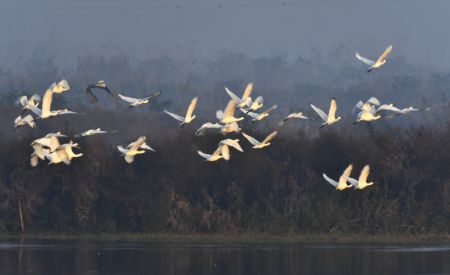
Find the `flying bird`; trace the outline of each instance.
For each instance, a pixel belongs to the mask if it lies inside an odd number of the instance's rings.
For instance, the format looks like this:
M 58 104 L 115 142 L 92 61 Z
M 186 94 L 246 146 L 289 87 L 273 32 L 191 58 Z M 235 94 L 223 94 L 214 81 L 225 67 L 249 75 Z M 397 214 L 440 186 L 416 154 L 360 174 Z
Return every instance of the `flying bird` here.
M 239 133 L 241 130 L 237 122 L 232 122 L 224 125 L 220 128 L 220 132 L 225 135 L 225 134 L 232 133 Z
M 350 183 L 349 185 L 347 184 L 348 178 L 350 175 L 353 167 L 354 166 L 350 164 L 344 171 L 340 177 L 338 182 L 330 178 L 324 173 L 322 174 L 324 179 L 332 185 L 338 190 L 343 190 L 352 187 L 352 186 Z
M 207 131 L 212 129 L 215 130 L 219 130 L 223 127 L 225 127 L 222 124 L 218 123 L 205 122 L 200 128 L 199 127 L 195 133 L 197 136 L 204 135 Z
M 134 98 L 125 96 L 119 93 L 117 95 L 123 100 L 129 103 L 129 108 L 132 108 L 140 105 L 147 104 L 151 102 L 156 98 L 160 96 L 161 92 L 162 91 L 158 91 L 153 94 L 153 95 L 143 98 L 137 99 L 139 98 Z
M 335 123 L 342 119 L 340 118 L 342 117 L 336 117 L 337 104 L 335 98 L 332 98 L 330 105 L 330 107 L 327 115 L 324 111 L 312 104 L 310 104 L 311 108 L 317 113 L 324 122 L 322 124 L 321 128 Z
M 169 112 L 166 110 L 163 111 L 175 119 L 179 121 L 180 121 L 180 125 L 181 127 L 192 122 L 195 118 L 196 117 L 193 113 L 196 107 L 198 99 L 198 97 L 194 97 L 191 101 L 190 105 L 188 107 L 185 117 Z
M 230 90 L 226 87 L 225 88 L 225 89 L 228 94 L 236 103 L 237 107 L 241 108 L 249 104 L 250 101 L 251 103 L 251 99 L 250 97 L 253 90 L 253 83 L 249 83 L 246 87 L 246 88 L 242 96 L 242 98 L 240 98 Z
M 74 137 L 82 137 L 94 135 L 101 134 L 105 134 L 109 132 L 102 130 L 99 128 L 96 129 L 90 129 L 78 134 L 74 135 Z
M 37 94 L 35 94 L 29 97 L 25 96 L 25 95 L 18 98 L 15 103 L 17 105 L 21 105 L 22 107 L 22 114 L 27 110 L 31 110 L 31 108 L 35 108 L 38 107 L 41 100 L 40 96 Z
M 42 102 L 42 109 L 40 109 L 36 106 L 29 106 L 31 111 L 37 115 L 39 119 L 45 119 L 51 117 L 53 117 L 64 114 L 75 113 L 67 110 L 68 109 L 53 111 L 51 109 L 52 99 L 54 94 L 60 94 L 70 89 L 68 82 L 64 79 L 58 83 L 58 84 L 54 83 L 48 88 L 44 94 Z
M 230 158 L 228 145 L 224 144 L 219 144 L 216 150 L 211 154 L 203 153 L 202 151 L 198 150 L 197 153 L 207 161 L 213 162 L 221 159 L 229 160 L 229 158 Z
M 249 111 L 255 111 L 263 107 L 264 100 L 262 96 L 258 96 L 254 101 L 250 98 L 251 99 L 247 100 L 247 105 L 246 107 L 242 107 L 240 110 L 245 113 Z
M 267 117 L 270 113 L 270 112 L 274 111 L 277 107 L 277 105 L 275 105 L 273 106 L 267 110 L 261 113 L 247 112 L 246 114 L 251 117 L 253 122 L 262 120 L 263 119 Z
M 229 147 L 232 147 L 241 152 L 243 152 L 243 150 L 239 143 L 239 139 L 224 139 L 218 143 L 217 148 L 212 154 L 203 153 L 202 151 L 198 150 L 197 153 L 207 161 L 211 161 L 210 162 L 219 160 L 223 158 L 223 159 L 227 161 L 231 158 L 230 157 Z
M 241 152 L 244 152 L 242 148 L 239 143 L 239 139 L 225 139 L 221 141 L 220 140 L 219 144 L 225 144 L 229 146 L 230 147 L 232 147 Z
M 226 124 L 240 121 L 244 119 L 243 117 L 239 117 L 237 118 L 234 116 L 235 112 L 237 106 L 235 101 L 233 99 L 229 101 L 224 111 L 219 110 L 216 112 L 216 116 L 220 121 L 221 123 Z
M 269 142 L 277 135 L 277 131 L 274 131 L 271 133 L 262 141 L 261 142 L 252 137 L 248 135 L 243 132 L 242 135 L 252 144 L 254 149 L 260 149 L 268 146 L 272 143 Z
M 125 148 L 124 148 L 120 145 L 117 146 L 118 150 L 123 154 L 126 162 L 130 164 L 134 161 L 134 157 L 139 154 L 144 154 L 146 149 L 147 150 L 154 151 L 155 153 L 155 150 L 146 144 L 146 136 L 140 136 L 136 141 L 131 143 Z M 141 149 L 143 150 L 138 150 Z
M 375 108 L 375 106 L 371 106 L 369 109 L 365 110 L 361 110 L 357 115 L 356 122 L 355 120 L 354 124 L 359 122 L 364 121 L 368 122 L 377 120 L 381 118 L 382 117 L 379 113 Z
M 346 176 L 348 180 L 352 185 L 355 189 L 363 189 L 369 186 L 375 184 L 372 182 L 367 182 L 367 179 L 370 171 L 370 167 L 369 165 L 365 165 L 361 172 L 358 180 L 356 180 L 348 176 Z
M 17 128 L 21 126 L 28 125 L 32 128 L 35 128 L 36 126 L 35 122 L 34 121 L 34 117 L 33 119 L 32 115 L 29 114 L 23 117 L 20 115 L 14 120 L 14 124 L 15 128 Z
M 97 82 L 92 84 L 88 84 L 88 85 L 85 91 L 86 94 L 90 99 L 92 103 L 96 103 L 98 100 L 98 99 L 94 94 L 92 90 L 95 89 L 100 89 L 106 91 L 109 95 L 113 96 L 112 92 L 109 89 L 106 84 L 104 80 L 101 80 Z
M 283 126 L 286 122 L 292 119 L 303 119 L 307 120 L 309 118 L 305 116 L 304 116 L 302 112 L 299 112 L 295 113 L 295 112 L 290 114 L 277 124 L 280 126 Z
M 66 164 L 66 165 L 70 165 L 73 158 L 75 158 L 83 156 L 83 154 L 81 153 L 77 154 L 73 152 L 72 148 L 80 148 L 78 144 L 77 143 L 73 143 L 73 141 L 68 142 L 70 143 L 60 145 L 55 151 L 44 154 L 49 161 L 49 164 L 57 164 L 62 162 Z
M 357 52 L 355 54 L 356 58 L 362 62 L 370 66 L 367 70 L 367 73 L 369 73 L 373 70 L 379 68 L 386 63 L 388 56 L 391 54 L 392 50 L 392 44 L 385 49 L 385 50 L 378 58 L 376 61 L 363 57 Z

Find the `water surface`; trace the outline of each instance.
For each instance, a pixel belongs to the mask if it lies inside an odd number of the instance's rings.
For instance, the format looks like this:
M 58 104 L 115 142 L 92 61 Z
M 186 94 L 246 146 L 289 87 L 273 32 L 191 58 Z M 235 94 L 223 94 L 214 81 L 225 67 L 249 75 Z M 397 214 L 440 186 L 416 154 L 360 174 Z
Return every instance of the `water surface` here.
M 166 244 L 158 242 L 135 242 L 112 241 L 105 242 L 83 241 L 4 241 L 0 243 L 0 275 L 19 274 L 38 274 L 53 275 L 76 274 L 150 274 L 159 275 L 182 274 L 196 275 L 211 274 L 231 274 L 235 275 L 250 274 L 418 274 L 450 274 L 450 245 L 377 245 L 361 244 L 349 245 L 328 243 L 284 245 L 230 244 Z

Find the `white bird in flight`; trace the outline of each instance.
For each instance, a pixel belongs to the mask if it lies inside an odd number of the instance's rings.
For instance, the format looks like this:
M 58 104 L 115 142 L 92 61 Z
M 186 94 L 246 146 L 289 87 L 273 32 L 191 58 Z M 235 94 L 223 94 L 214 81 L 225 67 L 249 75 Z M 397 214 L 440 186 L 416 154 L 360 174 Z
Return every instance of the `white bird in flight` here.
M 246 107 L 242 107 L 240 110 L 245 113 L 249 111 L 255 111 L 263 107 L 264 100 L 262 96 L 258 96 L 254 101 L 250 98 L 247 101 L 247 105 Z
M 374 105 L 365 110 L 361 110 L 357 115 L 356 122 L 355 120 L 354 124 L 360 122 L 364 121 L 368 122 L 377 120 L 381 118 L 382 117 L 377 111 Z
M 29 106 L 31 111 L 37 115 L 39 119 L 44 119 L 64 114 L 75 113 L 67 110 L 68 109 L 53 111 L 51 110 L 51 106 L 52 102 L 53 94 L 59 94 L 64 92 L 70 89 L 68 82 L 64 79 L 58 83 L 58 84 L 54 83 L 48 88 L 44 94 L 42 102 L 42 109 L 40 109 L 36 106 Z
M 352 185 L 355 189 L 363 189 L 369 186 L 375 184 L 372 182 L 367 182 L 367 180 L 370 170 L 370 166 L 368 165 L 366 165 L 361 171 L 358 181 L 348 176 L 347 177 L 348 180 Z
M 183 117 L 179 115 L 172 113 L 166 110 L 163 111 L 175 119 L 179 121 L 180 121 L 180 126 L 183 126 L 192 122 L 195 118 L 196 117 L 193 113 L 196 107 L 198 99 L 197 97 L 194 97 L 191 101 L 190 105 L 189 105 L 185 116 Z
M 242 134 L 253 146 L 252 148 L 256 149 L 260 149 L 268 146 L 272 143 L 269 142 L 277 135 L 277 131 L 274 131 L 268 135 L 263 141 L 259 141 L 252 137 L 248 135 L 243 132 Z
M 198 136 L 204 135 L 207 131 L 212 129 L 217 131 L 221 129 L 223 126 L 222 124 L 218 123 L 207 122 L 203 124 L 202 123 L 201 127 L 196 130 L 195 134 Z
M 198 149 L 197 153 L 207 161 L 216 161 L 223 158 L 223 159 L 227 161 L 231 158 L 230 157 L 229 147 L 232 147 L 241 152 L 243 152 L 243 150 L 239 143 L 239 139 L 224 139 L 218 143 L 217 149 L 211 154 L 204 153 Z
M 32 128 L 35 128 L 36 124 L 35 125 L 34 118 L 32 117 L 33 116 L 29 114 L 23 117 L 20 115 L 14 120 L 14 124 L 15 128 L 17 128 L 24 125 L 28 125 Z
M 342 119 L 340 118 L 342 117 L 336 117 L 337 104 L 335 98 L 332 98 L 330 105 L 330 107 L 327 115 L 324 111 L 312 104 L 310 104 L 311 108 L 317 113 L 324 122 L 322 123 L 321 128 L 335 123 Z
M 102 130 L 99 128 L 96 129 L 90 129 L 78 134 L 74 135 L 74 137 L 82 137 L 94 135 L 101 134 L 105 134 L 109 132 Z
M 378 106 L 381 104 L 379 100 L 375 97 L 371 97 L 365 102 L 364 102 L 360 100 L 357 102 L 352 111 L 353 113 L 358 110 L 361 111 L 367 111 L 373 106 Z
M 57 164 L 62 162 L 66 164 L 66 165 L 70 165 L 73 158 L 75 158 L 83 156 L 83 154 L 81 153 L 77 154 L 73 152 L 72 148 L 80 148 L 78 144 L 77 143 L 73 143 L 73 141 L 68 142 L 70 143 L 60 145 L 55 151 L 47 153 L 45 153 L 46 158 L 49 160 L 49 164 Z
M 370 66 L 367 70 L 367 73 L 369 73 L 373 70 L 379 68 L 386 63 L 388 56 L 391 54 L 392 50 L 392 44 L 385 49 L 385 50 L 378 58 L 376 61 L 363 57 L 357 52 L 355 54 L 356 58 L 362 62 Z
M 197 153 L 207 161 L 209 161 L 211 162 L 219 160 L 223 158 L 224 159 L 227 161 L 230 159 L 229 150 L 229 149 L 228 145 L 224 144 L 219 144 L 216 150 L 211 154 L 203 153 L 202 151 L 198 150 Z
M 140 136 L 136 141 L 131 143 L 125 148 L 124 148 L 120 145 L 117 146 L 118 150 L 123 154 L 126 162 L 131 164 L 134 160 L 134 157 L 139 154 L 144 154 L 146 150 L 150 150 L 155 152 L 155 150 L 146 144 L 146 136 Z M 143 149 L 141 150 L 138 149 Z
M 414 111 L 419 111 L 420 109 L 415 108 L 412 106 L 406 108 L 400 109 L 396 107 L 391 103 L 392 104 L 384 104 L 380 106 L 377 110 L 377 112 L 385 110 L 385 111 L 389 111 L 393 112 L 396 116 L 401 115 L 405 115 Z M 388 115 L 387 117 L 389 117 Z
M 347 184 L 348 180 L 349 175 L 350 176 L 353 166 L 353 165 L 350 164 L 344 171 L 340 177 L 338 182 L 330 178 L 324 173 L 322 174 L 324 179 L 332 185 L 338 190 L 343 190 L 352 187 L 352 186 L 350 183 L 349 185 Z
M 28 109 L 29 110 L 32 108 L 38 107 L 41 100 L 40 96 L 37 94 L 31 95 L 29 99 L 26 95 L 25 97 L 25 95 L 18 98 L 15 103 L 17 105 L 21 105 L 23 110 L 24 111 Z
M 117 93 L 117 96 L 123 100 L 129 103 L 129 108 L 132 108 L 141 105 L 150 103 L 152 100 L 160 96 L 161 92 L 162 91 L 158 91 L 153 94 L 153 95 L 143 98 L 134 98 L 125 96 L 119 93 Z
M 246 88 L 242 96 L 242 98 L 240 98 L 230 90 L 226 87 L 225 88 L 225 89 L 228 94 L 236 103 L 237 107 L 241 108 L 247 105 L 248 105 L 249 102 L 251 102 L 251 98 L 250 97 L 253 90 L 253 83 L 249 83 L 246 87 Z
M 309 118 L 305 116 L 304 115 L 302 112 L 295 112 L 290 114 L 277 124 L 280 126 L 283 126 L 286 122 L 292 119 L 302 119 L 306 120 Z
M 221 123 L 226 124 L 227 124 L 240 121 L 244 119 L 243 117 L 239 117 L 237 118 L 233 115 L 235 115 L 235 111 L 237 106 L 235 100 L 234 101 L 233 99 L 229 101 L 224 111 L 220 110 L 219 109 L 216 113 L 216 117 L 220 120 Z
M 261 113 L 247 112 L 246 114 L 251 117 L 253 122 L 262 120 L 263 119 L 267 117 L 270 113 L 276 109 L 277 109 L 277 105 L 275 105 L 273 106 L 267 110 Z

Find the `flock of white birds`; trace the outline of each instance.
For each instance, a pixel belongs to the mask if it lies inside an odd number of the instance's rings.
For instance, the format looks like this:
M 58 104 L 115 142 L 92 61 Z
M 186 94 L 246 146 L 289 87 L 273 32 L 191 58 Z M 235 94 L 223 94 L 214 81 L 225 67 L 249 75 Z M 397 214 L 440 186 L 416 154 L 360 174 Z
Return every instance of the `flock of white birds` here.
M 269 116 L 278 106 L 274 105 L 263 112 L 258 111 L 265 105 L 262 95 L 252 99 L 253 84 L 249 82 L 241 98 L 225 86 L 225 91 L 231 97 L 224 110 L 218 110 L 216 114 L 217 122 L 206 122 L 196 131 L 196 135 L 203 135 L 210 131 L 220 132 L 225 135 L 229 133 L 240 133 L 251 144 L 253 149 L 260 149 L 270 146 L 271 142 L 277 135 L 277 131 L 273 131 L 260 141 L 242 131 L 238 123 L 248 117 L 253 122 L 261 121 Z M 29 97 L 25 96 L 19 97 L 16 104 L 22 106 L 22 112 L 14 121 L 15 128 L 26 125 L 35 128 L 37 121 L 67 114 L 78 114 L 67 109 L 59 110 L 52 110 L 52 99 L 55 94 L 62 94 L 70 89 L 69 84 L 65 79 L 58 83 L 54 83 L 45 91 L 41 101 L 41 97 L 36 94 Z M 30 158 L 30 162 L 33 167 L 37 166 L 39 162 L 47 160 L 49 164 L 63 163 L 70 165 L 73 158 L 83 157 L 83 153 L 74 153 L 74 148 L 81 150 L 80 146 L 71 140 L 67 143 L 61 144 L 59 138 L 68 137 L 60 132 L 48 134 L 31 142 L 32 152 Z M 364 102 L 359 100 L 354 109 L 357 113 L 355 123 L 364 121 L 368 122 L 407 114 L 420 109 L 412 107 L 400 109 L 391 104 L 381 104 L 377 98 L 373 97 Z M 369 165 L 364 166 L 357 181 L 350 177 L 353 167 L 351 163 L 344 171 L 338 182 L 330 178 L 324 173 L 323 178 L 338 190 L 344 190 L 348 188 L 363 189 L 373 184 L 373 182 L 367 182 L 370 169 Z M 85 92 L 94 103 L 98 100 L 92 90 L 100 89 L 127 102 L 130 108 L 148 104 L 160 96 L 161 91 L 145 98 L 134 98 L 111 92 L 105 81 L 101 80 L 94 84 L 89 84 Z M 198 155 L 208 161 L 217 161 L 221 159 L 228 161 L 230 157 L 230 147 L 238 151 L 243 152 L 239 139 L 231 139 L 227 138 L 218 142 L 216 150 L 210 154 L 197 150 Z M 118 144 L 117 148 L 127 163 L 132 163 L 136 155 L 155 150 L 146 143 L 146 136 L 141 136 L 125 147 Z M 318 107 L 312 104 L 310 106 L 322 121 L 321 127 L 329 126 L 341 120 L 341 116 L 336 116 L 337 106 L 336 98 L 332 99 L 327 113 Z M 164 110 L 168 115 L 178 121 L 181 127 L 191 123 L 197 117 L 194 113 L 199 98 L 194 97 L 191 101 L 184 116 Z M 356 57 L 361 61 L 369 65 L 368 73 L 384 65 L 392 50 L 390 45 L 377 60 L 373 61 L 356 53 Z M 301 112 L 295 112 L 286 116 L 278 125 L 283 126 L 287 121 L 295 119 L 305 120 L 310 119 Z M 72 137 L 77 138 L 109 133 L 98 128 L 87 130 Z M 236 117 L 236 110 L 239 111 L 240 116 Z

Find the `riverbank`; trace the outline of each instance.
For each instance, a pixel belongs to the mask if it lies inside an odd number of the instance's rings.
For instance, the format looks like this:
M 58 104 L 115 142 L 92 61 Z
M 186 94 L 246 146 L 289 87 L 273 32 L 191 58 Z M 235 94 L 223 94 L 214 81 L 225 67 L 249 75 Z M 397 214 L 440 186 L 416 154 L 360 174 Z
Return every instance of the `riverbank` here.
M 374 243 L 395 243 L 399 244 L 418 243 L 435 243 L 439 244 L 446 243 L 450 243 L 450 234 L 431 234 L 427 235 L 399 234 L 379 234 L 375 235 L 353 234 L 302 234 L 283 235 L 257 234 L 244 233 L 238 234 L 153 234 L 119 233 L 117 234 L 104 233 L 96 234 L 65 234 L 43 233 L 30 233 L 19 235 L 0 235 L 0 239 L 50 240 L 78 240 L 101 241 L 142 241 L 168 243 L 208 243 L 253 244 L 285 244 L 308 243 Z

